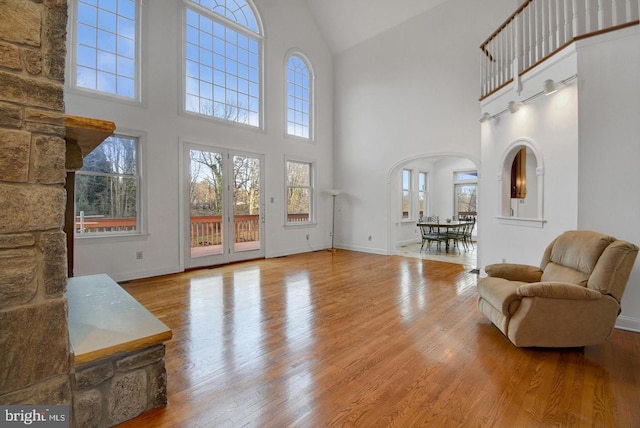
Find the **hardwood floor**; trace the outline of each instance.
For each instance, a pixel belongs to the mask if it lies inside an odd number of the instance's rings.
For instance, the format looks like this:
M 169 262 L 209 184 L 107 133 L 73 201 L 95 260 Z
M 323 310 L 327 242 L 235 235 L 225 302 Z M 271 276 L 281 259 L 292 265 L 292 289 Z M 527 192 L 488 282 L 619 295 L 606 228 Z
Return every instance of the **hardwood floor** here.
M 328 426 L 533 427 L 559 426 L 638 427 L 640 423 L 640 334 L 618 330 L 602 345 L 573 349 L 522 349 L 514 347 L 476 308 L 476 277 L 463 265 L 396 256 L 384 256 L 340 250 L 335 254 L 323 251 L 250 262 L 131 282 L 122 286 L 173 330 L 173 339 L 167 343 L 168 407 L 148 412 L 122 425 L 126 427 L 324 427 Z

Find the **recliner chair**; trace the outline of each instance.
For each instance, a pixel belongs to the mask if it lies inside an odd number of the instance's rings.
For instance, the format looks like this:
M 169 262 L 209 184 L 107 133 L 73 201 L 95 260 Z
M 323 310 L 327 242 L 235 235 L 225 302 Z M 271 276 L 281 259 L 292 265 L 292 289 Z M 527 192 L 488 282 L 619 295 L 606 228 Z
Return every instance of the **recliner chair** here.
M 638 247 L 634 244 L 592 231 L 568 231 L 558 237 L 546 248 L 539 268 L 527 265 L 502 263 L 485 266 L 488 276 L 478 281 L 478 309 L 518 347 L 579 347 L 602 343 L 610 335 L 621 309 L 620 302 L 638 252 Z

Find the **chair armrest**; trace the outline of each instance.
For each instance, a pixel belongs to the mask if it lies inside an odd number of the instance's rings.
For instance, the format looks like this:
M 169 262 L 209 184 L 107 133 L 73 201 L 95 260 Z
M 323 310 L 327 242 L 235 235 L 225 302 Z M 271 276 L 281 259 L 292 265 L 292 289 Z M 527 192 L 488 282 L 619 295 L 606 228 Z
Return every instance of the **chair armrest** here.
M 485 271 L 489 276 L 503 278 L 512 281 L 518 281 L 531 283 L 540 281 L 542 277 L 542 270 L 538 267 L 521 264 L 505 263 L 499 263 L 486 266 Z
M 517 290 L 517 294 L 522 297 L 539 297 L 556 299 L 575 300 L 597 300 L 602 298 L 602 293 L 576 284 L 557 282 L 538 282 L 521 285 Z

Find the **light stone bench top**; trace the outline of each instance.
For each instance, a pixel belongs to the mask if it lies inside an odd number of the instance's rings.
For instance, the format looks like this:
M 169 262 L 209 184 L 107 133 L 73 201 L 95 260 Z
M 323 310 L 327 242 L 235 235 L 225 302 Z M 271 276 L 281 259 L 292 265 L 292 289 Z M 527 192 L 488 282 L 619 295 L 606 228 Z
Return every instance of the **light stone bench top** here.
M 121 352 L 128 352 L 156 345 L 172 338 L 172 331 L 106 274 L 99 274 L 69 278 L 67 283 L 68 319 L 71 344 L 75 353 L 74 360 L 76 364 L 86 363 Z

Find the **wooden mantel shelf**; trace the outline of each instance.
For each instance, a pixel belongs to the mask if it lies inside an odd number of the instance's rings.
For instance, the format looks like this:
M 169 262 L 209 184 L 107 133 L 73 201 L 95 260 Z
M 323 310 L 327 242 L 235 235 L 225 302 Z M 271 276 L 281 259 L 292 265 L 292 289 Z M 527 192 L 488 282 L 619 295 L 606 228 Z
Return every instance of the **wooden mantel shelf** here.
M 114 122 L 70 115 L 66 115 L 66 123 L 65 140 L 66 144 L 65 165 L 67 172 L 65 186 L 67 196 L 64 231 L 67 237 L 67 260 L 68 276 L 73 277 L 75 220 L 75 171 L 83 168 L 83 159 L 115 131 L 116 127 Z
M 66 169 L 78 169 L 82 168 L 82 159 L 86 156 L 114 132 L 116 127 L 114 122 L 97 119 L 68 115 L 66 117 L 66 129 L 65 138 L 67 145 L 67 154 Z

